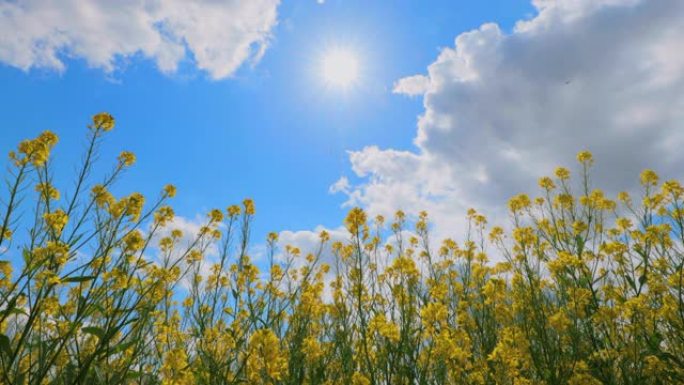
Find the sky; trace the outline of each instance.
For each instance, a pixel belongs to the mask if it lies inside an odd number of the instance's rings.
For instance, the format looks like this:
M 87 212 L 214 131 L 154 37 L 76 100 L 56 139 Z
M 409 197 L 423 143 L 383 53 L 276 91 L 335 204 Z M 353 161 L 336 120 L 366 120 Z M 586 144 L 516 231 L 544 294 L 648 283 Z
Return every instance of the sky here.
M 55 153 L 55 178 L 67 192 L 85 143 L 86 126 L 94 112 L 109 111 L 118 121 L 102 145 L 100 163 L 112 165 L 121 149 L 133 151 L 139 159 L 116 187 L 119 194 L 137 191 L 152 197 L 167 183 L 175 184 L 179 192 L 173 203 L 176 213 L 192 223 L 213 207 L 222 208 L 251 196 L 257 204 L 254 238 L 263 239 L 268 231 L 281 231 L 285 240 L 307 244 L 321 227 L 337 230 L 350 206 L 361 206 L 373 214 L 388 215 L 400 208 L 413 215 L 424 209 L 431 213 L 438 236 L 450 236 L 462 229 L 466 208 L 475 207 L 496 219 L 505 219 L 505 201 L 516 193 L 535 189 L 536 179 L 560 165 L 573 165 L 575 153 L 587 148 L 596 154 L 595 177 L 609 193 L 634 188 L 639 170 L 653 167 L 666 177 L 681 178 L 684 111 L 684 3 L 679 0 L 534 0 L 360 1 L 348 0 L 158 1 L 40 0 L 0 1 L 0 151 L 8 152 L 19 141 L 49 128 L 61 137 Z M 354 82 L 340 87 L 326 80 L 321 67 L 331 52 L 351 52 L 359 69 Z

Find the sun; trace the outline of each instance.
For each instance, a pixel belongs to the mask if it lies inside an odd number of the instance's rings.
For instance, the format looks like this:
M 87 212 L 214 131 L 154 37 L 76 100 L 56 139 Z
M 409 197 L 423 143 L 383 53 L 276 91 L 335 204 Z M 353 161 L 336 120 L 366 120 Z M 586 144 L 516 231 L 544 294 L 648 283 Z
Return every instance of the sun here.
M 358 63 L 357 56 L 351 51 L 344 49 L 333 49 L 324 54 L 322 62 L 322 75 L 324 80 L 328 85 L 345 88 L 353 84 L 358 79 Z

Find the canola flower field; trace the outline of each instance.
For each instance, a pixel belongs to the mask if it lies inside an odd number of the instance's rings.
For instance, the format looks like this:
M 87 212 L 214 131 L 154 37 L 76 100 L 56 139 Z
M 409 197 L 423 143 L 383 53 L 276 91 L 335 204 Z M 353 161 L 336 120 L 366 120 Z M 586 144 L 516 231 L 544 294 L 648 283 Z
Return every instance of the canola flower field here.
M 320 233 L 320 245 L 316 250 L 278 249 L 277 234 L 268 235 L 268 262 L 257 265 L 248 254 L 255 204 L 250 200 L 208 214 L 204 225 L 189 245 L 180 241 L 185 235 L 173 227 L 174 212 L 168 201 L 177 193 L 172 185 L 165 186 L 157 199 L 150 200 L 137 193 L 115 198 L 109 191 L 136 157 L 123 151 L 110 172 L 93 185 L 91 173 L 101 141 L 116 123 L 110 114 L 96 114 L 87 130 L 88 146 L 68 196 L 52 184 L 50 154 L 59 139 L 50 131 L 20 143 L 10 154 L 0 212 L 0 384 L 504 384 L 509 385 L 684 384 L 684 187 L 676 180 L 662 182 L 654 171 L 646 170 L 639 176 L 642 189 L 637 197 L 622 192 L 613 199 L 588 184 L 593 159 L 589 151 L 577 154 L 580 171 L 575 179 L 565 167 L 539 180 L 539 198 L 517 195 L 508 202 L 512 223 L 490 228 L 485 217 L 473 210 L 468 213 L 469 228 L 458 240 L 432 240 L 427 212 L 413 219 L 399 211 L 394 218 L 369 218 L 361 208 L 351 209 L 344 223 L 349 233 L 347 241 L 332 241 L 326 232 Z M 335 261 L 325 264 L 321 253 L 331 248 Z M 219 255 L 209 264 L 205 258 L 211 248 Z

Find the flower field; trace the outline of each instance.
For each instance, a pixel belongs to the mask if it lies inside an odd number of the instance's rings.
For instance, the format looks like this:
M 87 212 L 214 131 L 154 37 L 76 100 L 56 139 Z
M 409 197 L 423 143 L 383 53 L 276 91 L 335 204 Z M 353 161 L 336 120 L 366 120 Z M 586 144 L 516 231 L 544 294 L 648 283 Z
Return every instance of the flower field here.
M 250 239 L 250 226 L 256 211 L 253 200 L 211 211 L 191 242 L 180 242 L 188 235 L 173 227 L 174 212 L 169 202 L 177 190 L 168 184 L 154 200 L 135 193 L 117 198 L 109 191 L 136 157 L 124 151 L 105 176 L 91 176 L 100 144 L 116 124 L 111 114 L 96 114 L 87 130 L 87 145 L 73 185 L 63 190 L 52 182 L 50 152 L 59 139 L 49 131 L 21 143 L 10 153 L 0 214 L 0 383 L 9 384 L 492 384 L 513 385 L 684 384 L 684 187 L 677 181 L 663 181 L 650 169 L 637 176 L 641 190 L 609 197 L 589 183 L 593 158 L 589 152 L 579 152 L 576 177 L 565 167 L 539 180 L 539 196 L 515 195 L 508 203 L 511 221 L 494 227 L 474 209 L 468 213 L 468 227 L 452 239 L 432 240 L 428 213 L 412 218 L 399 211 L 394 218 L 370 217 L 362 208 L 351 209 L 344 223 L 349 235 L 345 241 L 333 241 L 327 232 L 320 232 L 320 246 L 312 250 L 280 246 L 275 232 L 264 241 Z M 251 242 L 266 243 L 266 256 L 258 261 L 249 256 Z M 329 249 L 335 258 L 323 258 Z

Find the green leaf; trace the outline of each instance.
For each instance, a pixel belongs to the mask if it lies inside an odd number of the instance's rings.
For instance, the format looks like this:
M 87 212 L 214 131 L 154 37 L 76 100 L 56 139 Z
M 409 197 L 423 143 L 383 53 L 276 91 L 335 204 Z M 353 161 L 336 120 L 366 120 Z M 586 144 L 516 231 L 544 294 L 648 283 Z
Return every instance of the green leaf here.
M 129 319 L 122 324 L 121 327 L 131 324 L 139 320 L 138 316 L 133 318 Z
M 634 291 L 635 289 L 636 291 L 636 286 L 634 281 L 632 277 L 628 275 L 625 275 L 625 277 L 628 282 Z
M 142 377 L 143 373 L 142 371 L 130 371 L 126 374 L 126 378 L 129 379 L 137 379 Z
M 89 326 L 87 327 L 83 327 L 81 330 L 85 333 L 91 334 L 96 336 L 100 339 L 104 338 L 105 332 L 102 328 L 95 326 Z
M 92 280 L 96 278 L 96 276 L 91 275 L 89 276 L 82 276 L 68 277 L 62 278 L 62 282 L 86 282 Z
M 130 341 L 117 344 L 113 349 L 113 353 L 118 353 L 124 351 L 135 344 L 138 341 L 132 340 L 130 340 Z
M 6 335 L 0 333 L 0 351 L 2 351 L 3 355 L 4 355 L 8 357 L 13 353 L 11 352 L 10 339 Z

